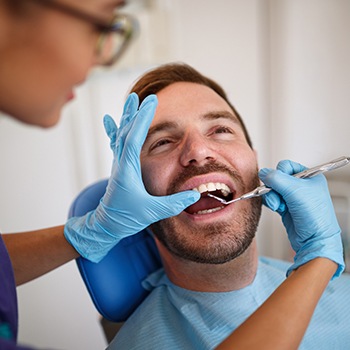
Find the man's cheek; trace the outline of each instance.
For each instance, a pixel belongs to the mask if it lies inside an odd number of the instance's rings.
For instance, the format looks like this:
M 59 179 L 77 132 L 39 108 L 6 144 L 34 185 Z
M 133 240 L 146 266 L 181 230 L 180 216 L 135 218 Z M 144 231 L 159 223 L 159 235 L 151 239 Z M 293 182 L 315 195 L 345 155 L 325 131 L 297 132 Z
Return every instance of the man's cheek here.
M 145 187 L 148 193 L 152 195 L 162 195 L 161 190 L 160 192 L 159 186 L 160 182 L 158 177 L 155 173 L 155 171 L 148 171 L 145 169 L 143 169 L 142 172 L 142 179 Z
M 149 176 L 150 172 L 148 171 L 148 167 L 144 165 L 141 162 L 141 170 L 142 180 L 145 187 L 148 193 L 151 193 L 151 185 Z

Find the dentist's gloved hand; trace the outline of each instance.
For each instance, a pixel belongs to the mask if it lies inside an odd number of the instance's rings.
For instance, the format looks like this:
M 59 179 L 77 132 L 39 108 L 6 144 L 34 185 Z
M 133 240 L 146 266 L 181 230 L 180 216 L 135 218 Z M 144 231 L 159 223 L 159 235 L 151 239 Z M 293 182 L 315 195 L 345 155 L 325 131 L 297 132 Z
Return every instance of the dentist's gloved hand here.
M 307 169 L 300 164 L 287 160 L 279 162 L 277 170 L 267 169 L 261 169 L 259 173 L 259 177 L 266 185 L 274 190 L 264 195 L 263 202 L 266 206 L 280 214 L 284 225 L 288 233 L 288 237 L 295 252 L 294 263 L 288 270 L 287 276 L 295 269 L 309 261 L 317 257 L 324 257 L 330 259 L 338 264 L 338 268 L 333 278 L 338 277 L 344 270 L 343 250 L 341 238 L 341 230 L 338 224 L 329 192 L 326 179 L 322 174 L 311 178 L 301 179 L 289 176 Z
M 123 238 L 135 234 L 153 223 L 166 218 L 177 215 L 187 207 L 199 200 L 200 194 L 194 191 L 186 191 L 168 196 L 152 196 L 146 191 L 141 176 L 140 153 L 154 115 L 157 104 L 157 99 L 155 95 L 148 96 L 139 107 L 139 100 L 136 94 L 132 93 L 126 101 L 119 130 L 110 116 L 105 116 L 104 121 L 105 129 L 110 139 L 110 143 L 114 156 L 112 171 L 105 194 L 96 209 L 81 217 L 74 217 L 68 220 L 64 232 L 66 238 L 83 257 L 94 262 L 98 262 L 107 254 L 109 250 Z

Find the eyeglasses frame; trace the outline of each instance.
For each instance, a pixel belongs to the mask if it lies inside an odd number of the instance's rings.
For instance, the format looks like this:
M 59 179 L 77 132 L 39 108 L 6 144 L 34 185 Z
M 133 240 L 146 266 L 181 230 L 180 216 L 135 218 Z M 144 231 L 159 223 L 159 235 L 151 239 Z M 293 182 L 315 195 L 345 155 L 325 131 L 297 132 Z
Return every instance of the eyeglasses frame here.
M 109 60 L 100 64 L 108 67 L 109 66 L 115 63 L 125 51 L 129 45 L 131 40 L 135 35 L 138 28 L 136 20 L 132 16 L 122 13 L 118 13 L 114 15 L 109 25 L 99 18 L 95 16 L 63 3 L 57 1 L 45 0 L 31 0 L 41 4 L 55 9 L 59 11 L 93 24 L 96 28 L 102 35 L 110 33 L 115 32 L 119 33 L 124 36 L 124 42 L 117 53 Z M 128 28 L 124 28 L 121 26 L 117 26 L 117 20 L 126 19 L 130 25 Z M 97 51 L 100 44 L 103 40 L 101 36 L 98 40 Z

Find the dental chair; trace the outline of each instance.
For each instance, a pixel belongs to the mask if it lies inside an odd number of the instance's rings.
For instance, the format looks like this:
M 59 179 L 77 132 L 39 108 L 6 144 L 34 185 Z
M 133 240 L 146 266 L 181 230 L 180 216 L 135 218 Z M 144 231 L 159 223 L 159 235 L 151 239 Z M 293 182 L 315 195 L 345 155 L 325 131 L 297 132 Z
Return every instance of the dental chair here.
M 101 324 L 104 329 L 107 340 L 110 342 L 122 324 L 133 312 L 149 293 L 149 292 L 142 287 L 142 281 L 151 273 L 155 271 L 162 266 L 161 260 L 153 238 L 147 230 L 144 230 L 132 236 L 123 239 L 98 263 L 93 263 L 81 257 L 76 260 L 78 268 L 95 307 L 102 316 Z M 76 197 L 71 206 L 69 212 L 69 217 L 85 215 L 88 212 L 96 208 L 105 192 L 107 184 L 107 180 L 102 180 L 87 187 Z

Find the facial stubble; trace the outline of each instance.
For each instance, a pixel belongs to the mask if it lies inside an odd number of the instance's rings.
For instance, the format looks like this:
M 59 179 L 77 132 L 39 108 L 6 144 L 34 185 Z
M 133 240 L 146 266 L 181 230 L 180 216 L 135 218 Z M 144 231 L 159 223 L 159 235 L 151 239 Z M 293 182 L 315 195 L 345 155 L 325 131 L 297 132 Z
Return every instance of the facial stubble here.
M 261 214 L 261 198 L 257 197 L 246 201 L 239 206 L 240 210 L 235 212 L 234 217 L 225 218 L 220 222 L 204 225 L 186 225 L 176 217 L 169 218 L 158 222 L 152 225 L 151 228 L 158 240 L 173 254 L 182 259 L 205 264 L 222 264 L 238 257 L 248 248 L 255 236 Z M 252 176 L 248 183 L 244 183 L 242 178 L 237 172 L 221 164 L 213 163 L 209 163 L 202 167 L 195 167 L 185 170 L 171 183 L 167 192 L 172 193 L 178 192 L 178 188 L 188 179 L 194 176 L 214 172 L 224 172 L 230 175 L 245 191 L 249 191 L 260 184 L 256 171 Z

